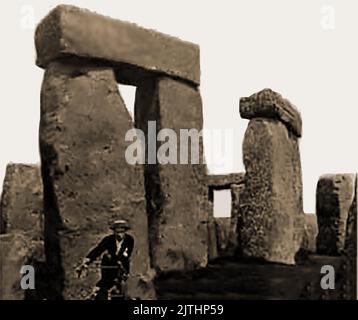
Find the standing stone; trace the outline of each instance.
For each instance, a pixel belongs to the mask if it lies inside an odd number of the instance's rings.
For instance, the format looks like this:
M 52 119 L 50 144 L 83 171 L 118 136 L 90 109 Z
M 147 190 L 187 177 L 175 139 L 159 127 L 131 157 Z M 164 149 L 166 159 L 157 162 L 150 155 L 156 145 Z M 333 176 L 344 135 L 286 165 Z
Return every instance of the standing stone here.
M 348 215 L 346 232 L 345 245 L 345 254 L 346 268 L 342 271 L 345 273 L 344 280 L 346 294 L 348 299 L 354 300 L 358 300 L 358 287 L 357 264 L 357 244 L 358 240 L 357 235 L 357 229 L 358 207 L 358 174 L 356 174 L 355 177 L 354 197 L 350 207 Z
M 345 243 L 346 232 L 348 213 L 353 200 L 354 190 L 354 174 L 333 174 L 331 175 L 325 175 L 320 178 L 317 185 L 316 202 L 316 209 L 318 221 L 319 232 L 317 238 L 317 253 L 328 255 L 338 255 L 342 253 Z
M 357 201 L 358 189 L 358 185 L 357 181 L 358 175 L 354 175 L 353 190 L 354 195 L 351 204 L 349 208 L 346 226 L 344 249 L 339 257 L 342 261 L 340 268 L 336 272 L 336 277 L 335 290 L 329 290 L 330 294 L 329 297 L 336 300 L 342 299 L 347 300 L 358 300 L 357 291 L 358 286 L 357 267 L 357 223 L 358 205 Z M 350 180 L 352 175 L 348 175 Z
M 230 236 L 231 226 L 231 218 L 229 217 L 223 217 L 219 218 L 215 218 L 216 233 L 217 241 L 218 253 L 221 257 L 227 255 L 227 251 L 228 249 Z
M 34 267 L 35 275 L 35 289 L 38 289 L 39 283 L 38 270 L 35 262 L 43 260 L 43 242 L 34 240 L 27 234 L 20 232 L 12 232 L 14 233 L 0 235 L 0 300 L 23 300 L 34 294 L 32 290 L 23 290 L 21 287 L 21 277 L 23 276 L 20 272 L 23 265 L 30 265 Z
M 14 231 L 20 231 L 25 232 L 30 235 L 34 239 L 43 239 L 43 191 L 40 168 L 38 165 L 14 164 L 8 164 L 6 170 L 1 200 L 0 213 L 0 224 L 1 228 L 0 233 L 6 233 Z
M 208 228 L 208 260 L 212 260 L 218 257 L 219 256 L 218 247 L 218 243 L 217 230 L 215 220 L 215 218 L 211 217 L 209 217 Z M 212 206 L 208 212 L 212 212 L 213 208 Z
M 238 245 L 239 245 L 238 240 L 239 235 L 238 232 L 239 228 L 238 225 L 241 218 L 240 202 L 240 198 L 242 193 L 244 189 L 244 183 L 243 179 L 240 183 L 241 184 L 236 183 L 231 185 L 232 203 L 232 211 L 231 220 L 230 233 L 228 247 L 228 251 L 232 254 L 233 254 L 239 250 Z
M 92 248 L 105 236 L 109 233 L 109 223 L 115 219 L 127 219 L 132 227 L 131 232 L 135 241 L 127 293 L 130 297 L 153 298 L 149 265 L 148 238 L 142 166 L 127 164 L 125 157 L 125 152 L 128 145 L 125 141 L 125 133 L 134 126 L 118 90 L 114 74 L 111 68 L 59 63 L 51 63 L 46 71 L 41 93 L 40 149 L 42 164 L 42 173 L 44 185 L 46 258 L 54 277 L 54 288 L 57 294 L 56 298 L 73 299 L 82 299 L 90 293 L 99 279 L 99 267 L 93 264 L 86 279 L 78 279 L 75 269 Z
M 178 139 L 167 142 L 173 150 L 178 150 L 177 155 L 173 156 L 175 161 L 167 164 L 147 164 L 145 170 L 145 174 L 149 220 L 152 264 L 159 270 L 188 269 L 205 266 L 208 258 L 208 191 L 206 183 L 206 166 L 202 164 L 202 138 L 198 139 L 195 150 L 199 152 L 199 164 L 191 164 L 191 158 L 187 164 L 179 164 L 180 158 L 180 129 L 196 129 L 200 133 L 202 126 L 202 103 L 198 89 L 182 82 L 164 77 L 143 82 L 137 89 L 135 109 L 136 127 L 142 128 L 148 139 L 148 121 L 156 121 L 156 127 L 157 131 L 164 128 L 174 130 Z M 151 152 L 147 142 L 147 158 Z M 157 150 L 164 145 L 157 142 Z
M 316 240 L 318 232 L 318 228 L 317 217 L 315 214 L 305 214 L 304 217 L 304 230 L 302 243 L 301 248 L 302 249 L 307 252 L 314 253 L 316 252 Z
M 240 197 L 240 220 L 238 224 L 239 240 L 239 247 L 243 256 L 261 259 L 272 262 L 291 264 L 295 263 L 295 255 L 301 245 L 303 233 L 303 214 L 301 169 L 297 129 L 288 117 L 284 122 L 281 117 L 270 111 L 276 108 L 280 108 L 284 105 L 291 115 L 298 112 L 277 94 L 270 90 L 264 90 L 259 93 L 248 98 L 243 98 L 240 102 L 240 113 L 245 108 L 255 107 L 255 110 L 261 110 L 259 119 L 253 116 L 246 131 L 243 144 L 243 159 L 246 171 L 244 189 Z M 270 101 L 274 101 L 274 106 L 270 107 Z

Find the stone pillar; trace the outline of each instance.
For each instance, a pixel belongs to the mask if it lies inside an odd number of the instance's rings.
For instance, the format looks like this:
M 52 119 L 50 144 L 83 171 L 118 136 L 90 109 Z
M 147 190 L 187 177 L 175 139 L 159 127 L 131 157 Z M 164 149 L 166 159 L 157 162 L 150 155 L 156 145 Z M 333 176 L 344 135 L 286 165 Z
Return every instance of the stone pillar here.
M 43 191 L 40 167 L 37 165 L 15 164 L 12 163 L 7 165 L 1 200 L 0 211 L 0 233 L 4 233 L 20 231 L 29 234 L 35 240 L 43 239 Z
M 129 165 L 125 158 L 125 152 L 129 143 L 125 142 L 125 133 L 133 127 L 131 118 L 118 91 L 116 79 L 111 68 L 86 65 L 54 62 L 49 65 L 46 71 L 42 87 L 41 98 L 40 147 L 44 188 L 45 230 L 45 244 L 47 261 L 53 273 L 56 298 L 73 299 L 83 299 L 91 292 L 99 278 L 99 266 L 93 265 L 86 279 L 78 279 L 75 269 L 92 248 L 105 236 L 110 233 L 108 224 L 115 219 L 127 219 L 132 226 L 131 232 L 135 241 L 127 293 L 130 297 L 153 298 L 154 294 L 150 278 L 147 221 L 143 180 L 143 168 L 138 165 Z
M 192 164 L 190 154 L 187 164 L 180 164 L 180 147 L 190 148 L 190 140 L 188 146 L 180 143 L 180 129 L 196 130 L 200 133 L 202 126 L 202 104 L 200 94 L 198 89 L 183 82 L 164 77 L 151 79 L 140 84 L 137 89 L 135 111 L 136 127 L 141 128 L 146 134 L 148 142 L 151 134 L 148 129 L 148 121 L 156 121 L 154 143 L 155 145 L 156 134 L 162 129 L 172 129 L 176 134 L 177 140 L 171 140 L 157 144 L 158 154 L 164 143 L 177 150 L 177 154 L 173 156 L 174 161 L 166 164 L 158 164 L 158 160 L 147 142 L 146 158 L 149 163 L 145 168 L 145 178 L 150 228 L 151 255 L 153 266 L 159 270 L 188 269 L 205 266 L 208 258 L 208 192 L 205 179 L 206 171 L 206 166 L 202 164 L 202 138 L 198 139 L 195 151 L 199 151 L 199 164 Z
M 351 253 L 356 256 L 357 254 L 356 249 L 357 251 L 357 226 L 358 204 L 358 174 L 354 174 L 354 193 L 353 200 L 350 206 L 347 219 L 346 231 L 345 246 L 345 251 L 348 252 L 351 250 Z
M 240 215 L 241 215 L 240 204 L 240 200 L 241 194 L 244 188 L 244 185 L 243 180 L 240 184 L 236 183 L 231 185 L 232 203 L 232 214 L 231 219 L 230 234 L 228 247 L 229 251 L 233 254 L 239 250 L 238 245 L 239 245 L 238 240 L 239 235 L 238 234 L 238 229 L 239 231 L 238 224 L 239 224 L 241 220 Z
M 345 274 L 344 279 L 347 298 L 353 300 L 358 300 L 358 287 L 357 264 L 357 244 L 358 240 L 357 235 L 357 228 L 358 206 L 358 174 L 355 174 L 354 191 L 354 195 L 352 203 L 349 210 L 347 222 L 345 244 L 345 250 L 346 267 L 343 271 Z
M 239 239 L 239 246 L 243 256 L 256 258 L 272 262 L 291 264 L 295 264 L 295 255 L 301 245 L 303 233 L 303 214 L 301 169 L 298 139 L 301 135 L 301 118 L 297 110 L 285 99 L 268 88 L 249 97 L 240 99 L 240 111 L 241 117 L 251 119 L 245 134 L 243 145 L 243 159 L 246 171 L 245 180 L 245 186 L 240 198 L 240 221 L 238 225 Z
M 348 213 L 353 200 L 354 190 L 354 181 L 355 175 L 351 174 L 333 174 L 331 175 L 325 175 L 320 178 L 317 185 L 316 202 L 316 209 L 318 221 L 319 232 L 317 238 L 317 253 L 328 255 L 337 255 L 341 254 L 344 248 L 345 242 Z
M 318 227 L 317 218 L 316 214 L 305 214 L 304 217 L 304 228 L 303 239 L 301 247 L 305 252 L 315 253 L 316 251 L 316 240 L 318 232 Z

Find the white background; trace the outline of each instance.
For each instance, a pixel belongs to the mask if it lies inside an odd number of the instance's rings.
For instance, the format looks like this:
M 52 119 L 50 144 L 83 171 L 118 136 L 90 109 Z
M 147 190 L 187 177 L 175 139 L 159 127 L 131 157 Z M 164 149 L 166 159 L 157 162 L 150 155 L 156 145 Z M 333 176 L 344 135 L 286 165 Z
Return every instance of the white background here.
M 38 134 L 40 103 L 39 98 L 43 71 L 35 66 L 34 25 L 52 8 L 60 3 L 70 3 L 116 18 L 136 23 L 199 44 L 201 49 L 201 89 L 204 107 L 204 128 L 232 128 L 236 134 L 232 148 L 235 157 L 222 166 L 209 166 L 210 173 L 238 172 L 243 171 L 241 146 L 247 122 L 239 117 L 239 97 L 250 95 L 266 87 L 276 90 L 296 105 L 301 112 L 303 120 L 303 137 L 300 142 L 304 188 L 304 208 L 307 213 L 314 212 L 316 183 L 319 176 L 325 173 L 358 172 L 357 80 L 358 74 L 358 0 L 309 0 L 191 1 L 146 0 L 80 1 L 9 1 L 3 4 L 1 12 L 1 47 L 0 166 L 0 185 L 4 175 L 6 164 L 12 162 L 39 163 Z M 129 94 L 123 92 L 126 99 Z

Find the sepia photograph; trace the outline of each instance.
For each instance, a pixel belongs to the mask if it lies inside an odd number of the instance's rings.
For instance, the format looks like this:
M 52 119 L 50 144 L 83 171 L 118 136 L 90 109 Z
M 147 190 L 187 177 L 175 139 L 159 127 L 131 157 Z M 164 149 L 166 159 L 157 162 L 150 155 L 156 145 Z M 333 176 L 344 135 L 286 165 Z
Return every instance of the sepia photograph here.
M 130 320 L 142 315 L 149 319 L 192 316 L 226 318 L 226 301 L 235 300 L 357 300 L 357 233 L 358 153 L 356 142 L 358 135 L 358 109 L 356 103 L 358 66 L 357 61 L 358 2 L 353 0 L 253 1 L 226 0 L 218 1 L 111 0 L 97 1 L 17 0 L 3 4 L 1 36 L 2 103 L 0 109 L 0 300 L 117 300 L 117 304 L 127 306 Z

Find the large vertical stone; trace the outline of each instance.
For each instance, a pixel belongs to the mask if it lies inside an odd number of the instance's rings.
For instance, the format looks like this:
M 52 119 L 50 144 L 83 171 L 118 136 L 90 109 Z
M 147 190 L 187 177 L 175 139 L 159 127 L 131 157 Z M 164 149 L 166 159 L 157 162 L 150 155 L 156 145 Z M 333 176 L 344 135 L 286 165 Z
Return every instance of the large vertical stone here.
M 344 280 L 346 294 L 348 299 L 354 300 L 358 300 L 358 287 L 357 264 L 357 228 L 358 206 L 358 174 L 355 174 L 354 191 L 354 197 L 348 213 L 346 232 L 345 243 L 345 253 L 346 267 L 343 271 L 345 275 Z
M 202 128 L 202 103 L 198 89 L 182 82 L 163 77 L 143 82 L 137 89 L 135 110 L 136 118 L 136 126 L 145 131 L 148 137 L 148 121 L 156 121 L 156 127 L 157 131 L 164 128 L 173 129 L 179 140 L 171 143 L 171 147 L 177 148 L 178 152 L 176 160 L 178 164 L 147 164 L 145 170 L 147 197 L 150 226 L 152 264 L 159 270 L 182 269 L 188 269 L 206 265 L 208 256 L 208 192 L 205 178 L 206 172 L 205 164 L 192 164 L 189 156 L 189 164 L 179 164 L 180 129 L 195 129 L 200 132 Z M 199 139 L 199 145 L 200 163 L 202 163 L 202 139 Z M 157 142 L 158 149 L 163 145 Z M 147 157 L 150 152 L 147 144 Z
M 337 255 L 342 253 L 345 243 L 346 232 L 348 213 L 353 200 L 354 188 L 354 174 L 333 174 L 331 175 L 325 175 L 320 178 L 317 185 L 316 202 L 316 209 L 318 221 L 319 232 L 317 238 L 317 251 L 319 254 L 332 255 Z
M 59 63 L 51 63 L 46 71 L 41 93 L 40 146 L 44 187 L 45 219 L 45 240 L 47 261 L 54 275 L 54 286 L 57 298 L 74 299 L 82 299 L 92 290 L 99 277 L 99 266 L 93 265 L 86 280 L 76 278 L 75 268 L 87 254 L 109 232 L 108 225 L 114 219 L 127 219 L 132 226 L 131 232 L 134 237 L 135 245 L 131 261 L 131 270 L 128 282 L 128 295 L 132 297 L 151 298 L 153 294 L 149 273 L 148 237 L 142 167 L 127 164 L 125 157 L 126 144 L 125 133 L 134 126 L 118 90 L 114 74 L 111 68 Z
M 12 164 L 7 165 L 1 200 L 0 213 L 0 224 L 1 228 L 0 233 L 5 233 L 15 231 L 27 232 L 33 239 L 42 239 L 43 229 L 43 191 L 40 168 L 38 165 Z
M 333 299 L 356 300 L 358 299 L 357 292 L 358 285 L 357 280 L 358 280 L 357 273 L 357 223 L 358 205 L 357 201 L 358 189 L 358 185 L 357 181 L 358 175 L 348 175 L 349 179 L 353 176 L 353 198 L 349 208 L 348 213 L 344 243 L 344 248 L 341 252 L 340 258 L 342 261 L 340 268 L 336 272 L 336 277 L 335 290 L 329 290 Z
M 243 144 L 243 155 L 246 172 L 245 179 L 245 186 L 240 198 L 240 220 L 238 225 L 239 233 L 239 245 L 241 252 L 244 256 L 257 258 L 272 262 L 291 264 L 295 263 L 294 257 L 300 246 L 302 239 L 303 225 L 302 184 L 298 137 L 290 131 L 288 127 L 280 121 L 275 119 L 254 118 L 250 121 L 246 131 Z

